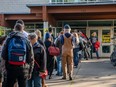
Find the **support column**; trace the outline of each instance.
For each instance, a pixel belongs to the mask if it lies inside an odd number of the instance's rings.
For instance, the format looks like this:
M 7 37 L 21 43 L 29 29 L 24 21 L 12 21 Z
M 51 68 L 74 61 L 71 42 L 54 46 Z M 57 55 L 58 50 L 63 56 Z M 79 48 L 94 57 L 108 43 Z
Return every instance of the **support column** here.
M 4 20 L 5 22 L 4 18 L 4 14 L 0 14 L 0 26 L 5 26 Z
M 55 38 L 57 35 L 56 26 L 55 28 L 54 26 L 55 32 Z
M 48 22 L 43 22 L 43 40 L 45 40 L 45 34 L 48 29 Z

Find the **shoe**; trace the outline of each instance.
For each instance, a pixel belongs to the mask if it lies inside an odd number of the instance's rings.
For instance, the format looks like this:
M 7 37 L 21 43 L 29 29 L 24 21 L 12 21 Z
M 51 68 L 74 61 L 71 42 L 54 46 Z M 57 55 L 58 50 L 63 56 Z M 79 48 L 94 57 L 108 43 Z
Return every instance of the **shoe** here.
M 66 80 L 66 77 L 62 77 L 62 79 Z
M 69 76 L 69 80 L 72 80 L 72 78 L 73 77 Z
M 77 65 L 75 66 L 74 67 L 74 68 L 78 68 L 78 65 Z
M 58 72 L 56 75 L 57 76 L 59 76 Z
M 52 76 L 49 76 L 49 79 L 52 79 Z
M 46 84 L 44 87 L 48 87 Z

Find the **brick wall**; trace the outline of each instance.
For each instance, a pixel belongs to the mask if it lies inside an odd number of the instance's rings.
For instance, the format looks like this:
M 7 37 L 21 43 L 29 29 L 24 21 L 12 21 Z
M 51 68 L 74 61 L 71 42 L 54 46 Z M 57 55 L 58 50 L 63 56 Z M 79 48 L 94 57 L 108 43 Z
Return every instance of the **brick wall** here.
M 6 23 L 4 19 L 4 14 L 0 14 L 0 26 L 6 26 Z
M 2 26 L 2 23 L 3 15 L 0 14 L 0 26 Z

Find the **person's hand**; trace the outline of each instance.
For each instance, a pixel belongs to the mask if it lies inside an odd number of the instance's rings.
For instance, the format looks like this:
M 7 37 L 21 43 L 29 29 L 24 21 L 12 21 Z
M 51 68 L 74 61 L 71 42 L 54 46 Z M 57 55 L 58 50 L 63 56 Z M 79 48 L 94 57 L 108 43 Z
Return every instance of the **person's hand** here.
M 28 80 L 32 78 L 30 77 L 33 75 L 29 74 L 28 76 Z
M 39 75 L 40 76 L 44 75 L 45 73 L 44 72 L 40 72 Z

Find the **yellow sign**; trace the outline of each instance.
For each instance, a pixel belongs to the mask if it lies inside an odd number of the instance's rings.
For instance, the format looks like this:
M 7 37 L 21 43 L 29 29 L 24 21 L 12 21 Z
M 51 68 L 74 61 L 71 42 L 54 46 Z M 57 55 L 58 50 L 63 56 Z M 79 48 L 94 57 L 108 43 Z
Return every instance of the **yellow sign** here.
M 48 29 L 46 28 L 44 28 L 44 33 L 48 32 Z
M 111 39 L 110 40 L 110 35 L 102 35 L 102 43 L 110 43 Z

